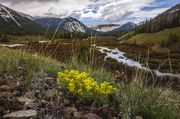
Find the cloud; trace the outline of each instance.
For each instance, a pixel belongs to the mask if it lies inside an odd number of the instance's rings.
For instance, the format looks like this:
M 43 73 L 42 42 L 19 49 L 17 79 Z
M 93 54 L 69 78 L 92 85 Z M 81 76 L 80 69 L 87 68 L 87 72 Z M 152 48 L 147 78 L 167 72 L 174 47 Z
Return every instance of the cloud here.
M 1 2 L 9 2 L 11 4 L 15 4 L 24 3 L 27 2 L 25 3 L 30 2 L 56 2 L 60 0 L 30 0 L 32 1 L 28 0 L 1 0 Z
M 29 14 L 33 16 L 42 16 L 59 17 L 63 17 L 70 16 L 75 17 L 82 20 L 84 19 L 88 19 L 101 20 L 109 22 L 118 22 L 132 20 L 136 22 L 139 22 L 144 19 L 151 17 L 153 17 L 158 14 L 165 10 L 169 7 L 168 4 L 164 4 L 165 2 L 169 3 L 173 1 L 173 3 L 178 3 L 178 0 L 164 0 L 163 2 L 160 2 L 160 0 L 1 0 L 0 3 L 18 11 L 20 11 Z

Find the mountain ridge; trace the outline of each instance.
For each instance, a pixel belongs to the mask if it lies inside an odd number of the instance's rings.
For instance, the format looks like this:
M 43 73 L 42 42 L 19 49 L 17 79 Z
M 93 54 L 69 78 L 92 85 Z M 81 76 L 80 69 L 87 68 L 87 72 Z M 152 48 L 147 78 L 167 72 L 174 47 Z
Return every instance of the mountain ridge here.
M 43 30 L 43 29 L 35 23 L 34 23 L 33 19 L 34 18 L 29 15 L 19 12 L 13 10 L 5 6 L 0 4 L 0 32 L 6 32 L 12 34 L 17 34 L 21 33 L 20 34 L 24 32 L 25 33 L 41 33 L 39 32 Z
M 67 17 L 62 19 L 60 18 L 50 17 L 52 18 L 43 18 L 35 19 L 34 21 L 39 25 L 45 28 L 48 28 L 48 26 L 53 33 L 57 28 L 59 25 L 59 30 L 63 32 L 79 32 L 93 34 L 98 34 L 102 33 L 93 29 L 89 28 L 81 22 L 78 20 L 72 17 Z

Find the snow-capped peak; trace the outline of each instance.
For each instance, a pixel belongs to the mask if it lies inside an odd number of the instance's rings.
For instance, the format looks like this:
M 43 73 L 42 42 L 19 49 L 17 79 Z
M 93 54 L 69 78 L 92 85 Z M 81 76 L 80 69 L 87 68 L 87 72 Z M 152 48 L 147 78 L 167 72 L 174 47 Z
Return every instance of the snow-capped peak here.
M 86 30 L 87 27 L 76 19 L 72 17 L 68 17 L 63 19 L 62 20 L 60 24 L 61 27 L 63 27 L 63 29 L 71 32 L 75 31 L 78 32 L 84 32 L 85 34 Z

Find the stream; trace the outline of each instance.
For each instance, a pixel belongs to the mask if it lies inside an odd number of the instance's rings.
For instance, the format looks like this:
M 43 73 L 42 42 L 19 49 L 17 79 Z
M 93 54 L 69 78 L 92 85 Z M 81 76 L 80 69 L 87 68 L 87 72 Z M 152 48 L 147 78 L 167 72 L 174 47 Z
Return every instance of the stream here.
M 120 51 L 116 48 L 114 49 L 110 49 L 106 47 L 103 47 L 94 45 L 92 46 L 96 46 L 96 48 L 102 53 L 107 55 L 105 57 L 104 60 L 108 59 L 106 58 L 110 58 L 114 59 L 120 63 L 124 64 L 130 67 L 135 67 L 139 69 L 142 69 L 149 72 L 153 72 L 159 77 L 163 77 L 168 76 L 173 77 L 180 78 L 180 74 L 167 73 L 161 72 L 157 70 L 153 70 L 144 66 L 142 66 L 144 65 L 140 63 L 137 61 L 132 60 L 134 59 L 130 59 L 125 56 L 125 52 Z

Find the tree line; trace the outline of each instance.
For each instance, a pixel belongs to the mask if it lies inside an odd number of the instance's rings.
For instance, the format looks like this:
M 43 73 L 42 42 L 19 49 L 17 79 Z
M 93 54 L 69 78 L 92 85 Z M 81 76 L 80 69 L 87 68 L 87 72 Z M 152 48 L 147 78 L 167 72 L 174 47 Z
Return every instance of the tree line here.
M 86 33 L 80 32 L 57 32 L 54 38 L 70 39 L 85 39 L 89 37 L 91 35 Z M 46 37 L 50 39 L 51 39 L 54 33 L 48 33 Z
M 169 10 L 159 15 L 153 19 L 147 20 L 143 23 L 137 27 L 135 29 L 135 34 L 144 33 L 149 33 L 158 32 L 163 30 L 169 28 L 180 26 L 180 10 L 177 11 L 176 8 L 173 12 L 173 10 Z

